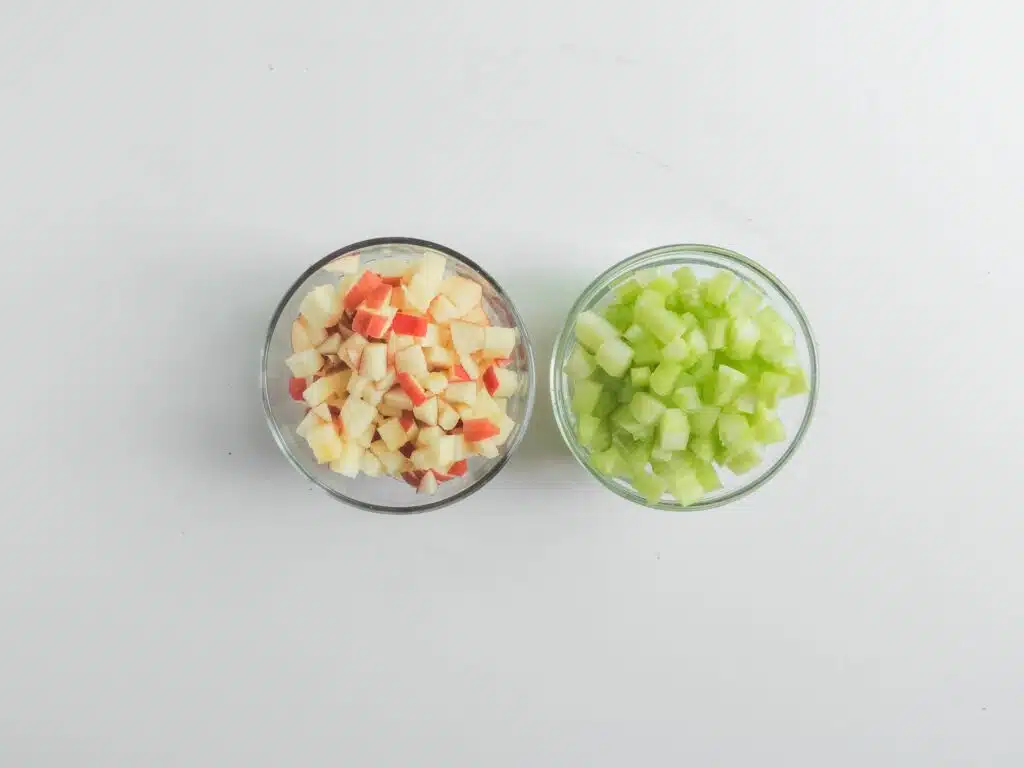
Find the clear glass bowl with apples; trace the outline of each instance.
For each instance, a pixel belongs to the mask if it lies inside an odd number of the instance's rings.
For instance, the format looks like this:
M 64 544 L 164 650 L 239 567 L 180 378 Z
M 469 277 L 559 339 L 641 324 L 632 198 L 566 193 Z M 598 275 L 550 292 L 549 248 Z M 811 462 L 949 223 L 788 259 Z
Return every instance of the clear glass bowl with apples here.
M 608 489 L 631 502 L 662 510 L 707 509 L 734 501 L 759 488 L 778 473 L 800 445 L 811 423 L 818 393 L 818 355 L 810 324 L 795 298 L 777 277 L 755 262 L 727 249 L 706 245 L 672 245 L 641 252 L 617 264 L 595 279 L 579 298 L 556 342 L 549 376 L 557 426 L 575 458 Z
M 526 328 L 511 299 L 488 273 L 468 258 L 443 245 L 412 238 L 375 238 L 343 247 L 310 266 L 287 291 L 273 314 L 262 353 L 261 386 L 266 419 L 275 441 L 296 469 L 337 500 L 369 511 L 398 514 L 423 512 L 447 506 L 473 494 L 499 473 L 522 440 L 533 409 L 536 385 L 533 353 Z

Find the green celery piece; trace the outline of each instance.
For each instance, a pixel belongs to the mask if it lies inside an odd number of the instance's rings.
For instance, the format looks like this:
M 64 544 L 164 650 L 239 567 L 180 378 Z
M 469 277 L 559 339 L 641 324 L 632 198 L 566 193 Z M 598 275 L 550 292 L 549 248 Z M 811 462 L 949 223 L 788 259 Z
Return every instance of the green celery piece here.
M 665 397 L 672 393 L 677 378 L 682 372 L 682 365 L 678 363 L 663 361 L 657 367 L 650 376 L 649 381 L 649 386 L 652 391 L 661 397 Z
M 723 445 L 731 451 L 735 448 L 741 450 L 748 445 L 753 443 L 753 433 L 745 416 L 741 414 L 735 414 L 723 413 L 718 417 L 717 428 L 718 435 Z
M 784 425 L 774 412 L 760 405 L 757 409 L 751 422 L 752 431 L 756 440 L 763 444 L 770 444 L 784 441 L 786 437 Z
M 726 301 L 726 311 L 733 316 L 748 316 L 754 314 L 758 309 L 764 297 L 758 290 L 748 283 L 740 282 L 736 286 Z
M 634 353 L 632 348 L 623 340 L 616 338 L 605 341 L 597 351 L 596 360 L 598 365 L 607 373 L 612 376 L 619 377 L 623 376 L 629 368 Z
M 651 374 L 651 368 L 647 366 L 642 367 L 635 367 L 630 370 L 630 382 L 635 389 L 645 388 L 649 382 Z M 788 379 L 785 379 L 786 383 L 788 383 Z
M 698 479 L 695 473 L 690 473 L 674 477 L 669 482 L 669 491 L 683 507 L 689 506 L 699 501 L 705 494 L 704 488 Z
M 710 493 L 723 487 L 720 479 L 712 463 L 708 460 L 702 460 L 695 463 L 695 475 L 705 492 Z
M 617 401 L 622 404 L 627 404 L 631 401 L 634 394 L 637 391 L 630 382 L 624 381 L 617 393 Z
M 703 283 L 704 297 L 707 303 L 716 306 L 720 306 L 724 305 L 731 290 L 735 282 L 735 277 L 731 272 L 725 271 L 719 271 L 716 275 Z
M 795 340 L 795 335 L 792 328 L 772 306 L 764 306 L 756 313 L 755 319 L 761 330 L 762 338 L 784 347 L 792 347 Z
M 659 439 L 658 446 L 665 451 L 685 451 L 689 438 L 690 429 L 686 414 L 681 409 L 669 408 L 664 411 L 660 420 L 658 432 Z
M 659 502 L 668 486 L 668 483 L 662 478 L 657 475 L 649 473 L 645 471 L 638 471 L 632 475 L 631 482 L 636 491 L 650 503 L 655 503 Z
M 714 381 L 715 365 L 716 360 L 714 352 L 710 352 L 705 355 L 697 359 L 696 363 L 690 368 L 689 373 L 693 378 L 695 382 L 699 383 L 708 380 Z
M 686 312 L 681 314 L 680 318 L 687 332 L 700 327 L 700 321 L 692 312 Z
M 761 373 L 758 384 L 757 393 L 760 400 L 767 408 L 776 408 L 779 399 L 787 392 L 790 380 L 788 376 L 768 370 Z
M 613 412 L 610 418 L 610 423 L 619 429 L 623 430 L 627 433 L 634 439 L 638 435 L 642 434 L 645 428 L 635 418 L 632 414 L 628 406 L 623 405 Z
M 616 392 L 624 385 L 624 379 L 611 376 L 598 367 L 590 378 L 594 381 L 598 382 L 604 389 Z
M 661 344 L 666 344 L 680 337 L 685 332 L 685 327 L 680 316 L 664 308 L 654 308 L 644 314 L 639 320 Z
M 603 389 L 592 412 L 593 415 L 601 419 L 606 419 L 618 406 L 617 397 L 615 393 L 607 389 Z
M 652 467 L 655 463 L 663 465 L 667 463 L 673 456 L 673 451 L 663 449 L 657 444 L 655 444 L 651 452 L 651 457 Z
M 727 350 L 730 356 L 737 360 L 747 360 L 753 357 L 756 348 L 760 339 L 760 328 L 754 320 L 745 314 L 731 318 L 729 328 Z
M 614 293 L 617 302 L 626 305 L 632 305 L 643 290 L 643 286 L 639 281 L 634 278 L 630 278 L 615 288 Z
M 566 374 L 572 379 L 586 379 L 595 371 L 596 364 L 592 356 L 581 347 L 576 346 L 565 366 Z
M 647 339 L 653 339 L 653 337 L 639 324 L 634 323 L 625 330 L 623 336 L 631 345 L 635 345 Z
M 672 278 L 666 275 L 659 275 L 648 284 L 647 288 L 662 294 L 663 296 L 668 297 L 676 293 L 677 289 L 677 284 Z
M 650 426 L 656 423 L 666 409 L 664 404 L 646 392 L 637 392 L 633 396 L 630 402 L 630 411 L 636 420 L 643 426 Z
M 678 293 L 674 293 L 666 297 L 665 307 L 666 309 L 678 314 L 684 312 L 686 308 L 682 301 L 681 297 Z
M 606 450 L 611 444 L 611 436 L 607 424 L 602 422 L 598 428 L 596 429 L 588 446 L 591 452 L 598 452 Z
M 756 390 L 753 386 L 747 385 L 740 389 L 733 401 L 723 408 L 725 411 L 734 413 L 753 414 L 757 408 L 758 402 Z
M 705 328 L 706 336 L 709 348 L 713 350 L 723 349 L 726 347 L 729 322 L 728 318 L 716 317 L 711 317 L 705 323 Z
M 756 355 L 762 360 L 774 366 L 781 367 L 786 367 L 792 364 L 792 361 L 795 357 L 795 350 L 791 347 L 782 345 L 769 339 L 761 339 L 757 345 L 756 350 Z
M 706 336 L 698 325 L 687 331 L 685 338 L 691 352 L 694 356 L 700 357 L 708 353 L 710 348 Z
M 708 436 L 692 436 L 688 445 L 690 450 L 697 459 L 708 462 L 713 461 L 715 452 L 715 447 L 712 439 Z
M 577 421 L 577 435 L 580 443 L 589 448 L 593 439 L 595 433 L 601 425 L 601 420 L 598 418 L 589 414 L 582 414 Z
M 611 446 L 603 451 L 591 454 L 590 460 L 593 467 L 599 472 L 607 476 L 612 477 L 623 474 L 627 471 L 626 465 L 615 446 Z
M 650 462 L 653 445 L 650 441 L 638 440 L 633 443 L 626 451 L 623 455 L 627 465 L 631 471 L 636 472 L 644 470 Z
M 672 276 L 676 284 L 677 289 L 680 293 L 695 289 L 699 287 L 699 281 L 691 267 L 687 266 L 683 266 L 673 271 Z
M 636 344 L 633 349 L 634 353 L 633 361 L 636 366 L 643 366 L 656 365 L 661 362 L 662 356 L 662 351 L 657 342 L 652 339 L 646 339 Z
M 626 330 L 632 324 L 633 316 L 633 311 L 631 307 L 619 304 L 606 307 L 603 313 L 605 319 L 621 332 Z
M 722 406 L 731 402 L 748 380 L 747 375 L 729 366 L 722 364 L 716 368 L 713 389 L 714 395 L 712 401 L 713 405 Z
M 592 310 L 586 310 L 577 317 L 575 328 L 575 334 L 578 341 L 591 352 L 596 352 L 606 341 L 618 339 L 619 335 L 619 330 L 605 319 Z
M 806 373 L 803 368 L 796 366 L 786 371 L 789 378 L 789 385 L 784 396 L 787 397 L 805 394 L 809 392 L 809 384 Z
M 574 383 L 573 388 L 573 411 L 579 416 L 591 414 L 597 404 L 602 391 L 600 384 L 590 380 L 581 380 Z
M 694 314 L 699 321 L 706 312 L 701 288 L 697 286 L 691 288 L 679 290 L 676 295 L 678 298 L 678 303 L 687 311 Z
M 661 353 L 664 359 L 679 362 L 686 361 L 690 356 L 691 351 L 687 343 L 683 337 L 679 337 L 666 345 L 661 351 Z
M 642 322 L 642 318 L 650 311 L 664 309 L 665 299 L 665 295 L 649 288 L 645 288 L 638 297 L 634 305 L 634 312 L 638 322 Z
M 700 407 L 690 415 L 690 420 L 693 430 L 696 435 L 705 437 L 710 435 L 714 432 L 717 421 L 722 411 L 716 406 L 705 405 Z
M 696 386 L 691 384 L 680 387 L 678 386 L 672 396 L 673 403 L 682 410 L 686 412 L 690 412 L 695 411 L 700 408 L 701 403 Z
M 755 448 L 751 447 L 738 453 L 733 454 L 727 459 L 726 466 L 735 474 L 740 475 L 749 471 L 758 465 L 761 461 L 761 456 Z

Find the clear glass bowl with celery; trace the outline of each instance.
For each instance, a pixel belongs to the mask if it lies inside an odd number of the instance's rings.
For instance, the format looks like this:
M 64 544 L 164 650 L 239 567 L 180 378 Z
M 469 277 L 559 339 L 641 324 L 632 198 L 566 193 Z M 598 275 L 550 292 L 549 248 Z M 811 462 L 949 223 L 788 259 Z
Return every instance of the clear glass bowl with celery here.
M 726 249 L 705 245 L 673 245 L 649 250 L 628 258 L 600 275 L 579 297 L 556 343 L 550 371 L 553 407 L 560 432 L 577 460 L 606 487 L 634 503 L 667 510 L 712 508 L 736 500 L 768 482 L 791 458 L 811 423 L 817 396 L 818 356 L 810 325 L 795 298 L 776 277 L 754 261 Z

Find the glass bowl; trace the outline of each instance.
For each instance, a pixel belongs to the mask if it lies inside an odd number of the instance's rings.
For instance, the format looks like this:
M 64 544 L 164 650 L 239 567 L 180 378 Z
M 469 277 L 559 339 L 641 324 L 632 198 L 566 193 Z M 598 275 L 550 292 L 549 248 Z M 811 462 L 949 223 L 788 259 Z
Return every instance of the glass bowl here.
M 534 356 L 526 328 L 510 298 L 489 274 L 468 258 L 445 246 L 413 238 L 395 237 L 372 239 L 348 245 L 329 254 L 306 270 L 287 291 L 272 316 L 261 358 L 261 388 L 267 423 L 278 446 L 296 469 L 337 500 L 369 511 L 398 514 L 417 513 L 440 508 L 464 499 L 481 488 L 499 473 L 522 440 L 532 412 L 536 392 Z M 466 475 L 439 484 L 438 492 L 432 495 L 418 494 L 414 488 L 399 479 L 361 475 L 356 478 L 343 476 L 316 462 L 306 441 L 294 432 L 306 411 L 305 405 L 292 399 L 287 388 L 291 374 L 284 361 L 291 353 L 291 324 L 298 315 L 300 302 L 310 290 L 319 285 L 338 282 L 340 275 L 324 270 L 325 266 L 341 256 L 359 253 L 361 268 L 380 259 L 398 257 L 415 258 L 429 251 L 441 254 L 447 261 L 446 273 L 459 275 L 481 284 L 484 309 L 494 324 L 517 328 L 518 340 L 509 367 L 520 375 L 519 392 L 508 399 L 507 414 L 517 425 L 495 459 L 471 457 Z
M 807 318 L 794 297 L 779 279 L 755 262 L 737 253 L 716 246 L 693 244 L 665 246 L 645 251 L 630 257 L 610 268 L 594 280 L 579 297 L 570 312 L 568 321 L 556 339 L 550 372 L 550 382 L 555 420 L 562 437 L 579 463 L 607 488 L 625 499 L 644 506 L 670 511 L 711 509 L 739 499 L 759 488 L 775 476 L 793 455 L 805 436 L 814 412 L 818 389 L 818 356 L 815 341 Z M 763 460 L 757 467 L 742 475 L 735 475 L 722 466 L 718 468 L 723 487 L 702 497 L 698 502 L 685 507 L 666 494 L 658 503 L 650 503 L 625 480 L 606 476 L 592 467 L 589 451 L 578 440 L 572 411 L 569 379 L 563 369 L 576 344 L 574 327 L 580 312 L 609 304 L 613 288 L 639 270 L 655 268 L 673 269 L 688 265 L 700 278 L 721 270 L 727 270 L 761 293 L 766 303 L 774 308 L 793 328 L 798 359 L 807 374 L 809 391 L 804 395 L 781 399 L 777 413 L 786 428 L 785 441 L 764 446 Z

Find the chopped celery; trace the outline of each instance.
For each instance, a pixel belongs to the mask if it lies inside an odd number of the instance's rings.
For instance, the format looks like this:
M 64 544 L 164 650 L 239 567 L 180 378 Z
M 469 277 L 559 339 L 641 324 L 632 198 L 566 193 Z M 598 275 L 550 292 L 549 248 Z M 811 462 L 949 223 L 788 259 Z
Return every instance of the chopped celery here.
M 604 318 L 593 311 L 588 310 L 581 313 L 576 320 L 575 333 L 577 340 L 591 352 L 596 352 L 606 341 L 618 339 L 619 331 Z
M 635 367 L 630 370 L 630 381 L 634 388 L 642 388 L 647 386 L 650 379 L 651 373 L 650 367 L 645 366 L 643 367 Z
M 726 301 L 726 309 L 729 314 L 733 316 L 749 315 L 756 311 L 761 303 L 762 299 L 760 292 L 749 284 L 741 282 L 734 289 Z
M 708 436 L 693 436 L 689 442 L 689 449 L 694 455 L 698 459 L 709 462 L 714 460 L 715 447 L 712 439 Z
M 768 339 L 762 339 L 758 344 L 756 348 L 756 355 L 761 359 L 773 365 L 780 366 L 784 366 L 789 365 L 794 356 L 794 351 L 792 347 L 789 347 Z
M 603 419 L 607 418 L 618 405 L 616 394 L 608 389 L 603 389 L 593 409 L 592 414 L 597 417 Z
M 652 338 L 648 332 L 643 327 L 638 324 L 634 323 L 627 328 L 623 335 L 624 337 L 630 344 L 635 345 L 646 339 Z
M 723 364 L 718 367 L 715 373 L 712 404 L 720 406 L 730 403 L 749 379 L 745 374 L 729 366 Z
M 669 490 L 672 494 L 682 506 L 689 506 L 700 500 L 703 496 L 705 492 L 702 485 L 694 473 L 674 477 L 669 483 Z
M 623 430 L 633 437 L 641 435 L 645 429 L 636 419 L 631 412 L 628 406 L 622 406 L 615 411 L 611 416 L 611 423 L 616 427 Z
M 649 463 L 653 446 L 651 442 L 638 440 L 626 449 L 623 455 L 628 467 L 635 472 L 640 471 L 645 469 Z
M 691 384 L 680 387 L 677 387 L 672 396 L 673 403 L 678 406 L 681 410 L 688 412 L 695 411 L 700 407 L 701 403 L 696 386 Z
M 736 279 L 732 273 L 724 270 L 719 272 L 712 278 L 708 282 L 704 283 L 704 297 L 709 304 L 716 306 L 721 306 L 725 303 L 729 293 L 732 289 Z
M 581 380 L 574 383 L 573 400 L 573 410 L 579 416 L 591 414 L 597 404 L 602 391 L 600 384 L 590 380 Z
M 789 378 L 789 385 L 786 391 L 785 396 L 787 397 L 804 394 L 809 391 L 809 385 L 805 372 L 802 368 L 796 367 L 786 371 Z
M 761 443 L 766 444 L 781 442 L 785 440 L 785 428 L 781 421 L 772 410 L 759 406 L 751 422 L 754 437 Z
M 724 413 L 719 416 L 717 425 L 719 438 L 724 446 L 731 449 L 735 446 L 744 446 L 753 442 L 753 436 L 747 419 L 741 414 L 732 414 Z
M 672 278 L 666 275 L 657 275 L 647 286 L 648 289 L 655 291 L 666 297 L 670 296 L 676 293 L 677 289 L 677 284 Z
M 660 352 L 665 360 L 679 361 L 677 362 L 685 361 L 690 355 L 690 349 L 686 341 L 683 337 L 679 337 L 666 345 Z
M 747 360 L 752 357 L 760 339 L 760 329 L 756 322 L 748 316 L 743 315 L 732 318 L 729 326 L 728 341 L 726 349 L 730 356 L 738 360 Z
M 643 285 L 634 278 L 630 278 L 615 288 L 614 293 L 618 303 L 631 305 L 643 290 Z
M 749 414 L 754 414 L 758 403 L 756 390 L 750 385 L 742 387 L 734 399 L 725 409 L 730 412 Z
M 619 332 L 624 331 L 632 324 L 633 312 L 632 308 L 624 305 L 612 305 L 604 310 L 604 316 Z
M 589 377 L 594 371 L 596 364 L 592 356 L 581 347 L 577 346 L 574 350 L 565 366 L 565 370 L 568 376 L 573 379 L 584 379 Z
M 634 346 L 634 363 L 639 366 L 652 365 L 658 364 L 662 358 L 662 351 L 657 342 L 652 339 L 645 339 Z
M 694 471 L 697 479 L 706 493 L 722 488 L 722 484 L 715 469 L 710 459 L 699 461 L 695 463 Z
M 761 462 L 761 454 L 752 446 L 742 451 L 731 455 L 726 462 L 726 466 L 735 474 L 739 475 L 747 472 L 756 466 Z
M 695 382 L 701 382 L 708 378 L 713 381 L 715 369 L 715 353 L 711 352 L 697 359 L 697 361 L 689 371 Z
M 637 471 L 631 478 L 633 487 L 650 503 L 654 503 L 659 502 L 669 484 L 665 480 L 657 475 L 651 474 L 645 471 Z
M 608 476 L 614 476 L 625 473 L 627 468 L 617 449 L 613 445 L 605 450 L 591 455 L 591 460 L 595 469 Z
M 658 430 L 659 440 L 658 446 L 664 451 L 681 451 L 686 448 L 689 438 L 690 429 L 686 414 L 679 409 L 669 408 L 662 414 Z
M 629 406 L 632 414 L 641 425 L 648 426 L 653 425 L 661 416 L 666 409 L 665 405 L 649 394 L 645 392 L 638 392 L 634 394 Z
M 706 336 L 699 327 L 694 327 L 687 332 L 685 337 L 688 345 L 693 355 L 697 357 L 701 357 L 709 352 L 709 345 Z
M 676 380 L 682 371 L 682 364 L 664 361 L 658 365 L 658 366 L 650 376 L 649 381 L 650 389 L 659 396 L 666 397 L 673 391 Z
M 758 311 L 755 318 L 761 330 L 762 338 L 784 347 L 792 347 L 795 339 L 793 329 L 772 306 L 765 306 Z
M 682 293 L 699 287 L 699 282 L 692 268 L 687 266 L 683 266 L 675 270 L 672 274 L 674 280 L 678 291 Z
M 669 450 L 663 449 L 656 443 L 651 452 L 651 458 L 652 466 L 656 463 L 663 465 L 667 463 L 673 456 L 673 451 Z
M 788 376 L 771 371 L 763 371 L 760 376 L 757 392 L 759 399 L 769 408 L 775 408 L 779 398 L 785 394 L 788 388 L 790 380 Z
M 577 421 L 577 435 L 581 443 L 588 448 L 590 447 L 595 433 L 602 424 L 601 419 L 589 414 L 581 414 Z
M 624 382 L 623 384 L 617 392 L 617 400 L 619 403 L 628 404 L 631 400 L 636 390 L 630 382 Z
M 665 299 L 664 294 L 648 289 L 644 289 L 636 300 L 634 307 L 634 313 L 638 322 L 642 322 L 642 318 L 646 317 L 651 311 L 664 309 Z
M 709 349 L 716 350 L 725 348 L 727 340 L 727 333 L 729 322 L 727 318 L 714 317 L 707 320 L 705 324 L 705 328 Z
M 588 447 L 590 451 L 595 452 L 606 450 L 611 444 L 611 436 L 608 427 L 603 421 L 594 433 Z
M 666 344 L 680 337 L 686 329 L 680 316 L 664 308 L 654 308 L 638 319 L 662 344 Z
M 616 338 L 605 341 L 597 351 L 596 360 L 598 365 L 608 374 L 617 377 L 623 376 L 629 368 L 634 353 L 632 348 L 621 339 Z
M 690 417 L 691 425 L 695 434 L 699 436 L 708 436 L 712 434 L 715 428 L 716 424 L 721 412 L 719 408 L 714 406 L 705 405 L 696 410 Z
M 681 319 L 687 331 L 697 328 L 699 328 L 700 322 L 698 318 L 691 312 L 686 312 L 681 315 Z

